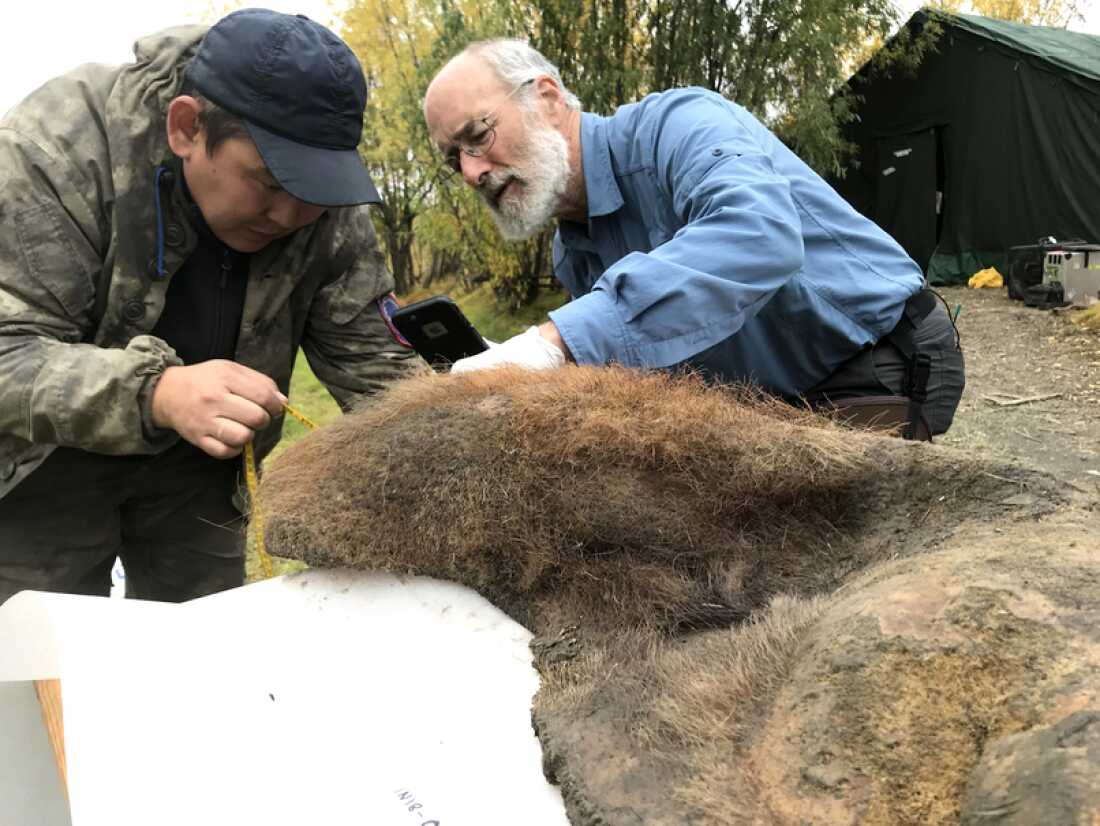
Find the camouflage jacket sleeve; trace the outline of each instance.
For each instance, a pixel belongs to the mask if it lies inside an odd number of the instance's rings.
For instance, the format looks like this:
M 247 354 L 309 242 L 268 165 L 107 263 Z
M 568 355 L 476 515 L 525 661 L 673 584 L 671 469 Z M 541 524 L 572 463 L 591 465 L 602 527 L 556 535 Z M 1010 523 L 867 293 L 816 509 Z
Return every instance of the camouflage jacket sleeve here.
M 109 221 L 100 200 L 107 197 L 93 162 L 78 166 L 49 141 L 17 131 L 10 116 L 0 130 L 0 410 L 0 436 L 39 444 L 64 445 L 107 454 L 152 453 L 177 439 L 175 433 L 152 430 L 141 405 L 152 381 L 168 365 L 181 363 L 162 341 L 145 335 L 134 338 L 125 348 L 107 349 L 91 344 L 97 320 L 93 318 L 96 293 L 110 234 Z
M 427 365 L 408 347 L 395 338 L 382 314 L 379 301 L 393 290 L 393 281 L 377 242 L 367 206 L 349 209 L 341 216 L 335 231 L 333 265 L 336 276 L 317 292 L 311 305 L 302 346 L 314 373 L 345 410 L 358 399 L 381 390 L 387 383 L 416 371 L 429 371 Z

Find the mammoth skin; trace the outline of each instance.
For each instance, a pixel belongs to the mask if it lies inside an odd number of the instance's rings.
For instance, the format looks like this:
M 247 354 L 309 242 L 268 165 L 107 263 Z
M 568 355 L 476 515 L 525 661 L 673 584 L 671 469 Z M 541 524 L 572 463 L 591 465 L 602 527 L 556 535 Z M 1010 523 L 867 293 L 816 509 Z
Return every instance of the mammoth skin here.
M 310 563 L 452 579 L 475 589 L 530 628 L 542 684 L 532 710 L 548 776 L 560 785 L 573 824 L 840 824 L 1027 823 L 1037 804 L 1020 796 L 1029 783 L 1056 788 L 1060 808 L 1048 808 L 1045 823 L 1089 823 L 1096 806 L 1100 577 L 1095 503 L 1039 473 L 942 448 L 847 430 L 816 416 L 696 379 L 620 369 L 570 368 L 543 374 L 504 370 L 411 379 L 344 419 L 304 439 L 265 469 L 261 490 L 270 551 Z

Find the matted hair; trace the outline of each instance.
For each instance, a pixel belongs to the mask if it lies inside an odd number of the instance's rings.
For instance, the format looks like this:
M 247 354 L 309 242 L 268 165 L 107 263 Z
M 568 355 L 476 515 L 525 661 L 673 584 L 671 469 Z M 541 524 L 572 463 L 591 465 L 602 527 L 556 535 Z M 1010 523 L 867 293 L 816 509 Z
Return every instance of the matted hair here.
M 575 110 L 581 110 L 581 101 L 564 85 L 558 68 L 525 41 L 518 39 L 499 38 L 474 42 L 467 46 L 461 54 L 470 54 L 478 56 L 490 66 L 505 85 L 514 87 L 540 75 L 547 75 L 554 79 L 562 91 L 568 107 Z M 529 90 L 523 90 L 518 94 L 526 100 L 533 92 Z

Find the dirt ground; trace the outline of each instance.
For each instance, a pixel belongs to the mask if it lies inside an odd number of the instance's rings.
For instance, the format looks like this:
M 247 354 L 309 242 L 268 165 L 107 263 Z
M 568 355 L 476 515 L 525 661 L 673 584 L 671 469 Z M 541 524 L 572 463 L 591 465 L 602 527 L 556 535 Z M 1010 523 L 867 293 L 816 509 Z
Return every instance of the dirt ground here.
M 954 287 L 939 289 L 951 308 L 962 305 L 957 321 L 966 359 L 967 385 L 952 428 L 937 443 L 973 450 L 992 458 L 1016 460 L 1025 465 L 1048 472 L 1086 493 L 1100 494 L 1100 333 L 1081 329 L 1070 322 L 1071 310 L 1038 310 L 1009 299 L 1005 290 Z M 1028 402 L 1011 404 L 1021 399 L 1036 399 Z

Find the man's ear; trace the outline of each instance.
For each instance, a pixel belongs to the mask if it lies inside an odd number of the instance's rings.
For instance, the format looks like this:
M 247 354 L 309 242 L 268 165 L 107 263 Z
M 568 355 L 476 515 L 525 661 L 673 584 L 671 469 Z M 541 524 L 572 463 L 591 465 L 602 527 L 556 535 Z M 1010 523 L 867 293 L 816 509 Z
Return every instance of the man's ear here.
M 550 124 L 556 127 L 568 111 L 563 91 L 556 81 L 548 75 L 540 75 L 535 82 L 535 94 L 538 100 L 539 106 Z
M 199 116 L 203 105 L 195 98 L 184 94 L 172 100 L 169 105 L 167 119 L 167 135 L 169 146 L 175 155 L 185 160 L 197 151 L 205 151 L 204 142 Z

